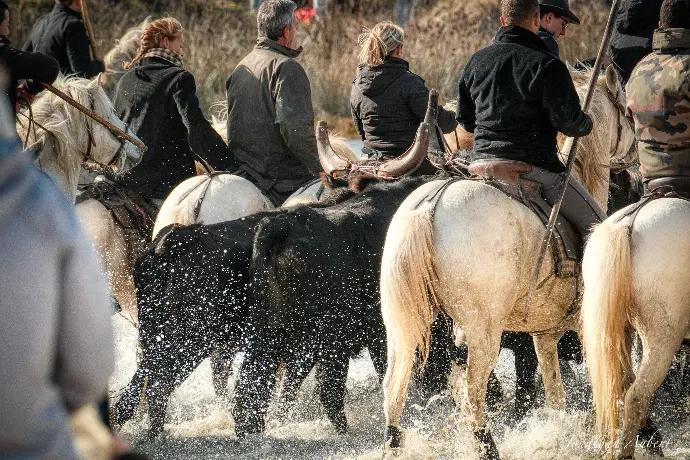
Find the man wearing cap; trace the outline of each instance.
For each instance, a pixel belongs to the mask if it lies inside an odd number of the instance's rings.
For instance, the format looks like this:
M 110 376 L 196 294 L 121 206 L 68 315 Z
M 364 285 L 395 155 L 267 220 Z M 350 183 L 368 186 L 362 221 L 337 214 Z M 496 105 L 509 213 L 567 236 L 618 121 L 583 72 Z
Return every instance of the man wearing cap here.
M 581 20 L 569 9 L 568 0 L 539 0 L 540 18 L 540 25 L 538 35 L 542 39 L 553 54 L 560 58 L 557 41 L 560 37 L 565 36 L 566 28 L 569 24 L 573 23 L 579 25 Z
M 471 153 L 471 162 L 508 160 L 525 163 L 531 168 L 520 177 L 542 183 L 544 199 L 552 206 L 559 197 L 565 167 L 558 157 L 557 132 L 573 137 L 585 136 L 592 131 L 592 119 L 581 110 L 579 98 L 566 65 L 554 55 L 537 35 L 540 15 L 537 0 L 501 0 L 501 22 L 503 26 L 494 37 L 494 43 L 469 57 L 460 77 L 456 118 L 463 128 L 474 135 L 474 149 Z M 584 237 L 593 224 L 601 222 L 606 216 L 586 190 L 571 177 L 568 184 L 560 212 Z

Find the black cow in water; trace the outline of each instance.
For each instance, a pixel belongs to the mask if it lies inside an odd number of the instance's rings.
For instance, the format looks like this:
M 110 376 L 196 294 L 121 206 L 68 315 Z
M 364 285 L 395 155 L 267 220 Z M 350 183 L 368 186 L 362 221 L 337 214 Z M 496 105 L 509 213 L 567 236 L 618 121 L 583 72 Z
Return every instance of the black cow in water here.
M 264 217 L 256 228 L 252 260 L 253 300 L 250 304 L 248 346 L 236 389 L 233 413 L 237 435 L 263 431 L 264 418 L 276 380 L 276 373 L 281 362 L 291 362 L 285 373 L 292 372 L 290 380 L 295 385 L 286 389 L 291 396 L 317 362 L 321 381 L 319 395 L 328 416 L 338 432 L 346 432 L 347 426 L 344 409 L 344 392 L 349 360 L 367 347 L 379 376 L 384 374 L 386 359 L 385 331 L 380 311 L 379 294 L 379 279 L 381 258 L 386 231 L 397 208 L 409 194 L 432 177 L 424 176 L 402 179 L 396 182 L 371 184 L 359 195 L 332 207 L 316 209 L 306 207 Z

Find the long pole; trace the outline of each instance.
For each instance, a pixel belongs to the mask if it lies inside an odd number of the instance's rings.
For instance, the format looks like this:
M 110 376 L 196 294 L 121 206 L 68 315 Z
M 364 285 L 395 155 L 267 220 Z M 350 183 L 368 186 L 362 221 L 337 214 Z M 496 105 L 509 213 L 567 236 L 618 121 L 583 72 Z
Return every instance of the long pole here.
M 579 138 L 575 137 L 571 143 L 566 142 L 566 151 L 563 152 L 567 155 L 566 169 L 558 199 L 554 204 L 551 213 L 532 274 L 527 299 L 526 299 L 524 320 L 526 320 L 529 313 L 530 305 L 535 292 L 539 276 L 548 246 L 550 242 L 564 196 L 566 192 L 571 175 L 573 163 L 577 153 L 578 142 Z M 583 105 L 582 110 L 587 113 L 592 100 L 597 79 L 598 79 L 605 53 L 608 47 L 617 13 L 619 0 L 613 0 L 610 12 L 603 37 L 599 48 Z
M 147 147 L 138 139 L 130 135 L 82 105 L 60 90 L 49 84 L 41 82 L 40 84 L 47 90 L 53 93 L 64 100 L 69 104 L 78 110 L 102 125 L 106 128 L 116 137 L 122 141 L 127 141 L 135 145 L 143 152 L 147 152 Z
M 81 10 L 84 22 L 86 27 L 89 40 L 94 60 L 100 60 L 100 54 L 97 49 L 95 41 L 95 37 L 90 19 L 86 2 L 86 0 L 82 0 Z

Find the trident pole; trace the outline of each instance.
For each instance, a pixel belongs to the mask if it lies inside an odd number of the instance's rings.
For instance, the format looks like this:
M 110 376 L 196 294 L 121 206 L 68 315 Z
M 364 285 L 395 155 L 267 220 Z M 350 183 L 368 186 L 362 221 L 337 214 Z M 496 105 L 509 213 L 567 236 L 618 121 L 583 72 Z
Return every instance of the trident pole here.
M 88 10 L 86 3 L 86 0 L 82 0 L 82 14 L 83 18 L 87 31 L 87 36 L 88 36 L 94 60 L 100 60 L 100 55 L 98 52 L 95 41 L 95 37 L 89 15 Z
M 579 138 L 575 137 L 570 143 L 566 141 L 564 154 L 567 156 L 566 168 L 558 200 L 554 203 L 534 268 L 532 274 L 527 299 L 526 299 L 524 320 L 526 320 L 529 313 L 530 305 L 535 292 L 542 264 L 556 224 L 562 202 L 567 189 L 571 174 L 573 163 L 577 153 L 578 142 Z M 611 8 L 606 25 L 605 30 L 596 58 L 593 71 L 589 82 L 582 109 L 585 113 L 588 111 L 594 92 L 596 82 L 599 76 L 604 55 L 608 47 L 617 13 L 619 0 L 613 0 Z
M 50 84 L 40 82 L 41 85 L 47 90 L 53 93 L 84 114 L 105 127 L 116 137 L 121 140 L 127 141 L 133 144 L 143 152 L 147 152 L 147 147 L 138 139 L 130 135 L 92 111 L 85 107 L 63 92 Z

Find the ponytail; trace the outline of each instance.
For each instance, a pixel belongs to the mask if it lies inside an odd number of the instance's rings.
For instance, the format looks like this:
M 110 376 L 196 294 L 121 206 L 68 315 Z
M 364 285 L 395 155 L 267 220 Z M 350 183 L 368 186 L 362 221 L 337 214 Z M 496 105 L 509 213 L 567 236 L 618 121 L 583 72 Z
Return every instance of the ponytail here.
M 385 21 L 377 24 L 371 29 L 365 29 L 358 39 L 360 47 L 359 60 L 361 64 L 370 65 L 377 65 L 383 63 L 385 57 L 389 55 L 404 42 L 404 32 L 402 28 L 389 21 Z

